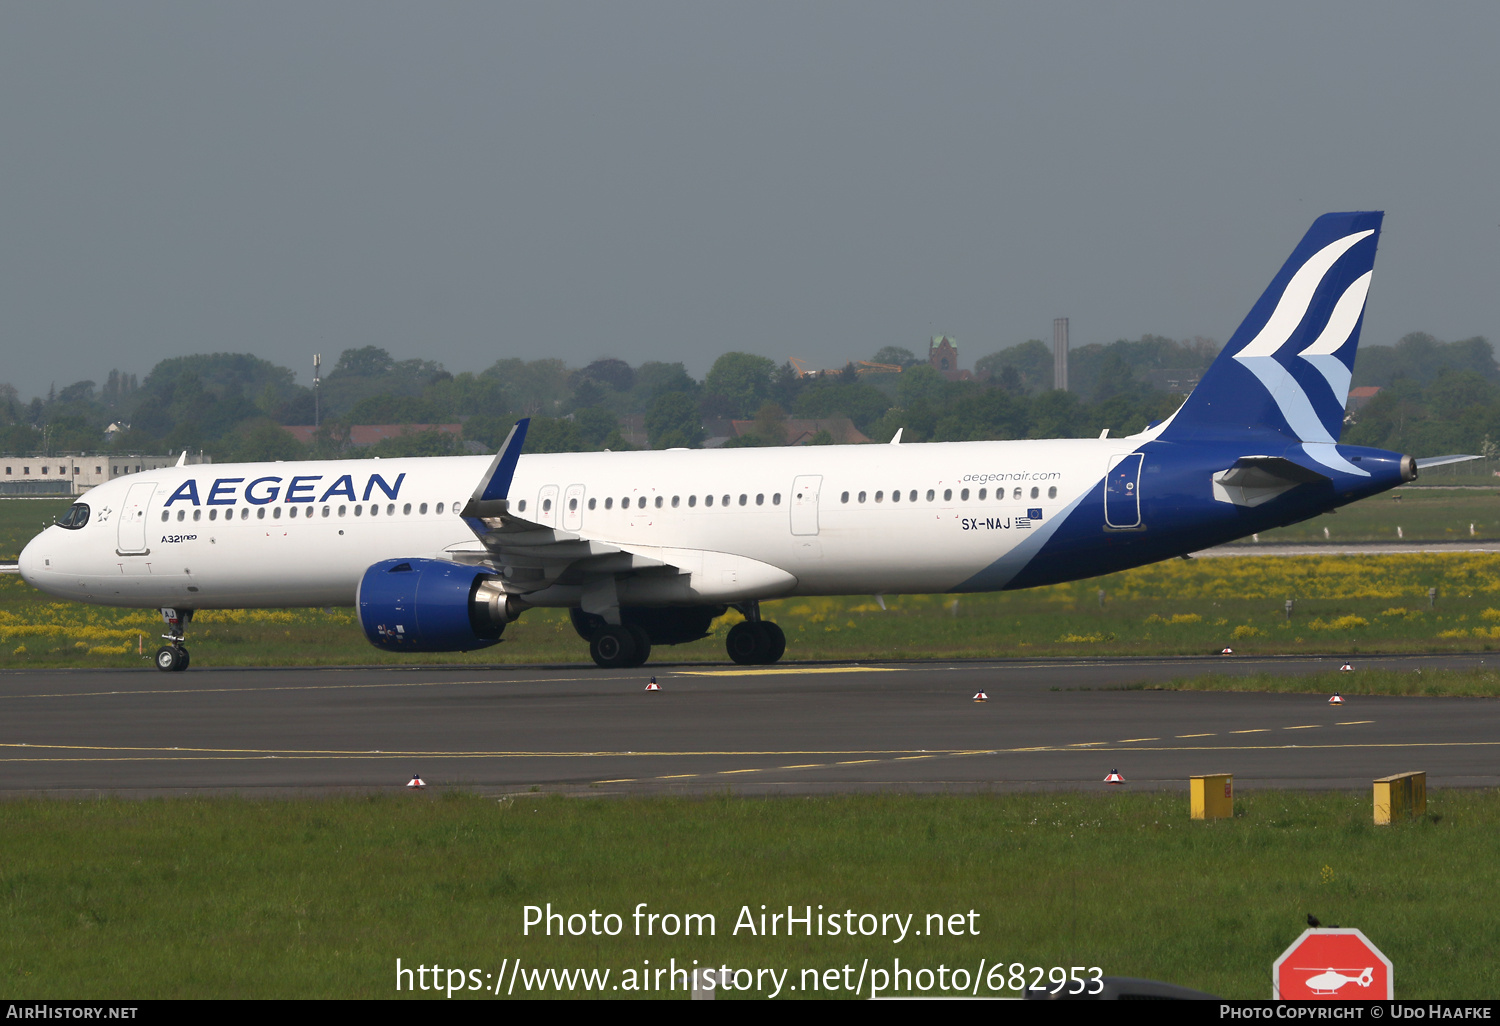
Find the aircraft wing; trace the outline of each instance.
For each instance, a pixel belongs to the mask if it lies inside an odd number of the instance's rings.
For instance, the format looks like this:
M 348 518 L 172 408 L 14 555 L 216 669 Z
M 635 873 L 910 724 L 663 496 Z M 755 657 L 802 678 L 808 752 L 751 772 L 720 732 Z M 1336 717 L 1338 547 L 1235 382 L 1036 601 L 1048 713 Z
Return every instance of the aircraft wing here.
M 654 570 L 671 575 L 681 571 L 666 562 L 571 532 L 547 526 L 525 518 L 512 511 L 508 494 L 530 421 L 523 418 L 512 429 L 483 478 L 460 513 L 482 547 L 449 549 L 448 556 L 458 561 L 488 563 L 501 571 L 508 588 L 524 594 L 557 584 L 587 584 L 602 577 L 628 571 Z
M 1432 467 L 1478 459 L 1483 457 L 1475 455 L 1447 455 L 1416 459 L 1416 465 L 1419 470 Z

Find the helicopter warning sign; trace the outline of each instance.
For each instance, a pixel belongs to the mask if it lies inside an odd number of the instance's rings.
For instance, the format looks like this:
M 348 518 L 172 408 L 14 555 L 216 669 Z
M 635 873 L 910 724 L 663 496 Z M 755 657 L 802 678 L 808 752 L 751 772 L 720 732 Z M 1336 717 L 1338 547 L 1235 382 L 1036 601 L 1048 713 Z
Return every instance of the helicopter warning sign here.
M 1390 1000 L 1394 998 L 1392 963 L 1356 928 L 1321 928 L 1306 930 L 1273 964 L 1273 1000 Z

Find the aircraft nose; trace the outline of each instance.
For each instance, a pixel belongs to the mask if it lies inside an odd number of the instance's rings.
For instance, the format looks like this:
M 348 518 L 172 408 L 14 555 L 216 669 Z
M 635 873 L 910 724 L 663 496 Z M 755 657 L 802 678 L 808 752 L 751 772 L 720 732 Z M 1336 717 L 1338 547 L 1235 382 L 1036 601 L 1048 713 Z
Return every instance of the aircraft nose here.
M 34 539 L 23 548 L 18 558 L 18 568 L 21 578 L 36 587 L 37 581 L 37 572 L 42 560 L 37 539 Z

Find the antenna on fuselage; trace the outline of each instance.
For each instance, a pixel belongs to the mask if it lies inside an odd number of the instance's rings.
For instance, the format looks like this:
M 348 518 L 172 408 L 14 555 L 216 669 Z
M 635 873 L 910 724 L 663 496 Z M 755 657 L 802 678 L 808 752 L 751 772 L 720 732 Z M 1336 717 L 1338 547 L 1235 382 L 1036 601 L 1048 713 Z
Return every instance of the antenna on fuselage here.
M 319 427 L 320 419 L 320 378 L 321 354 L 314 354 L 313 361 L 314 376 L 313 381 L 313 388 L 315 408 L 314 424 L 315 430 Z

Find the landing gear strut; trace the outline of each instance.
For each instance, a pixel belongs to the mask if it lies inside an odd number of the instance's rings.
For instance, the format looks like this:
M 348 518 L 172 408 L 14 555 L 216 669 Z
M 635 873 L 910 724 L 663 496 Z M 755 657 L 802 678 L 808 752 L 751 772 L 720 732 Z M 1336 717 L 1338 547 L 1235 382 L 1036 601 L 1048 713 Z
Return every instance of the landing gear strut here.
M 169 631 L 161 637 L 169 643 L 157 649 L 155 656 L 156 667 L 164 672 L 181 672 L 189 668 L 190 656 L 185 644 L 185 631 L 192 618 L 194 611 L 190 609 L 180 610 L 164 607 L 159 610 Z
M 786 646 L 785 634 L 775 622 L 760 620 L 759 601 L 751 601 L 737 607 L 746 615 L 746 620 L 732 627 L 726 638 L 726 648 L 729 656 L 735 663 L 743 665 L 762 665 L 775 663 L 783 656 Z

